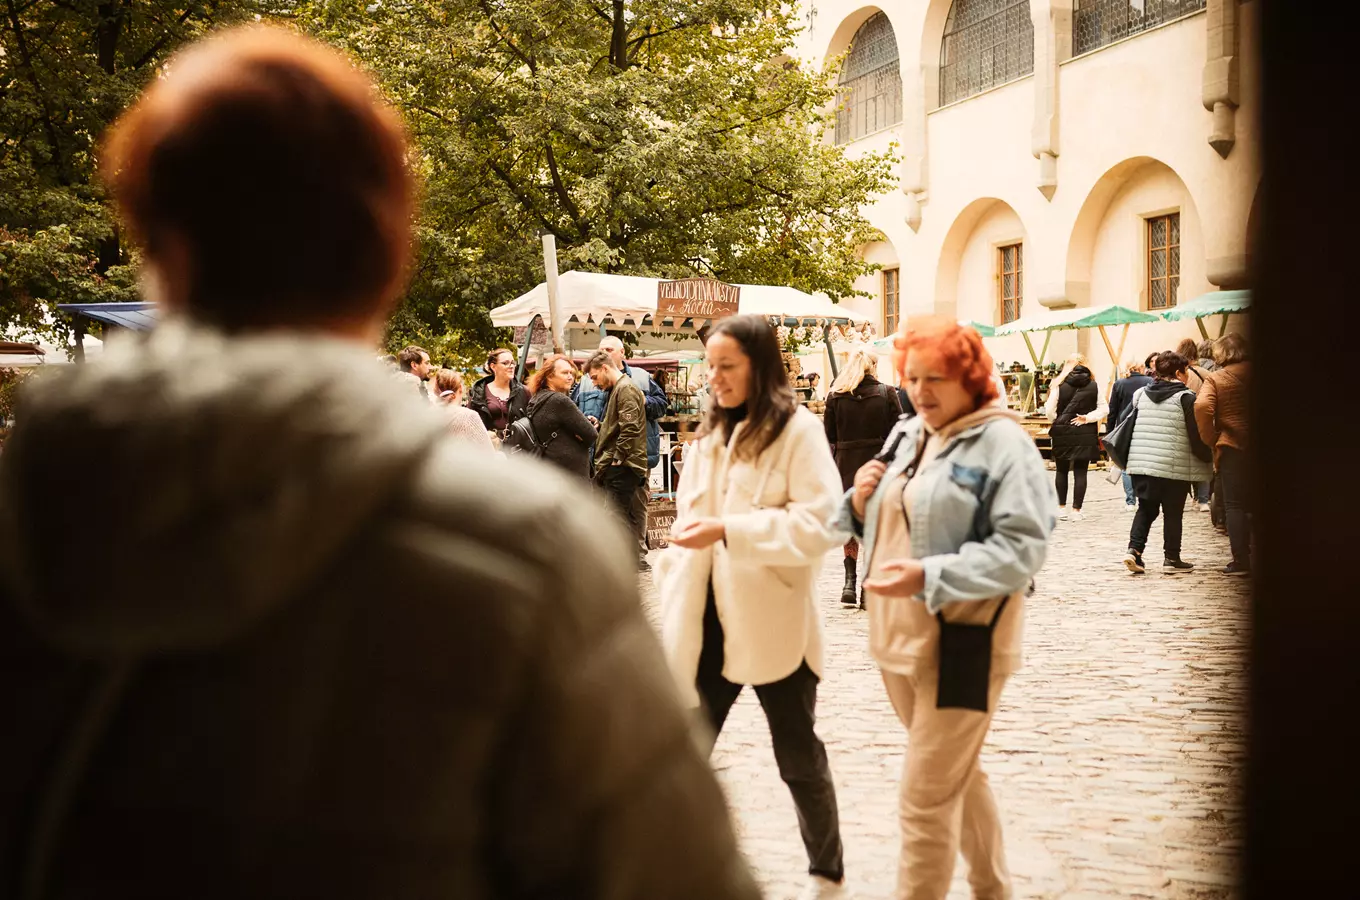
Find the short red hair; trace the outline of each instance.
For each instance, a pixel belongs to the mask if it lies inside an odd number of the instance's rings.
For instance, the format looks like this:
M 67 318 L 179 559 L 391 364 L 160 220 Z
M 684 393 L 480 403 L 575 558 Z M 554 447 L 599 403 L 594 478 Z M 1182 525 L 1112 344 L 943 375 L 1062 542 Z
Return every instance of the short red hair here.
M 974 328 L 960 325 L 956 320 L 936 316 L 916 317 L 904 321 L 900 332 L 894 339 L 893 363 L 900 381 L 905 380 L 905 364 L 909 352 L 913 351 L 924 356 L 942 369 L 949 378 L 958 378 L 974 399 L 975 411 L 998 399 L 994 378 L 994 361 L 983 344 L 981 336 Z

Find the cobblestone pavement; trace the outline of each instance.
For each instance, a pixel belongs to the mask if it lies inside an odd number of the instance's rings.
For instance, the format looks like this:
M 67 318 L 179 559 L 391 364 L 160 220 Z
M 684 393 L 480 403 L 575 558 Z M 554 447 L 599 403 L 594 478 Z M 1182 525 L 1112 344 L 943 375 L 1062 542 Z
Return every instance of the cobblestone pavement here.
M 1119 490 L 1093 471 L 1083 522 L 1060 522 L 1026 616 L 1026 666 L 1007 686 L 983 755 L 1003 816 L 1017 898 L 1231 898 L 1243 819 L 1236 791 L 1245 756 L 1244 720 L 1248 585 L 1217 573 L 1229 559 L 1227 540 L 1212 529 L 1208 515 L 1187 507 L 1183 556 L 1199 566 L 1184 576 L 1160 572 L 1161 521 L 1152 528 L 1147 576 L 1131 576 L 1121 564 L 1131 519 Z M 905 740 L 868 654 L 865 614 L 841 609 L 838 600 L 843 573 L 838 552 L 828 555 L 820 580 L 827 639 L 827 673 L 819 694 L 819 732 L 827 744 L 839 797 L 848 876 L 862 898 L 892 898 L 897 860 L 897 786 Z M 753 692 L 744 691 L 728 720 L 712 760 L 729 797 L 740 839 L 771 900 L 797 895 L 807 868 L 792 804 L 775 768 L 766 724 Z M 960 859 L 950 900 L 970 897 Z M 655 590 L 644 575 L 644 601 L 655 619 Z

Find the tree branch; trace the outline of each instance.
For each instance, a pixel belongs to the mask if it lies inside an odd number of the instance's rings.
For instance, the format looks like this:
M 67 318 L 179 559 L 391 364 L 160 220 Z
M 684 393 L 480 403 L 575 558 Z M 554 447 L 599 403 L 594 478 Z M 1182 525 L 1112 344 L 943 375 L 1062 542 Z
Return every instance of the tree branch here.
M 498 39 L 505 43 L 512 53 L 528 67 L 531 73 L 537 74 L 536 64 L 532 58 L 524 53 L 502 29 L 497 21 L 487 0 L 480 0 L 479 5 L 487 17 L 488 21 L 497 35 Z
M 556 237 L 561 238 L 565 237 L 560 231 L 530 200 L 504 169 L 494 161 L 489 161 L 488 166 L 526 211 L 540 222 L 542 226 Z
M 130 68 L 139 69 L 150 61 L 159 53 L 175 34 L 174 30 L 167 30 Z M 192 5 L 177 18 L 175 28 L 181 28 L 193 15 L 196 10 Z M 215 2 L 212 5 L 215 10 L 217 4 Z
M 72 180 L 66 161 L 62 154 L 59 139 L 52 121 L 52 114 L 42 87 L 37 77 L 24 29 L 13 0 L 6 0 L 8 14 L 15 36 L 21 64 L 35 93 L 35 99 L 42 112 L 42 124 L 52 157 L 52 162 L 56 166 L 59 179 L 63 186 L 71 186 Z
M 583 237 L 585 233 L 579 208 L 568 192 L 561 177 L 552 145 L 550 133 L 546 148 L 546 159 L 556 193 L 571 217 L 579 235 Z
M 727 127 L 706 132 L 707 135 L 718 135 L 728 133 L 785 113 L 790 109 L 795 106 L 796 101 L 792 101 L 783 106 L 751 119 L 746 120 Z

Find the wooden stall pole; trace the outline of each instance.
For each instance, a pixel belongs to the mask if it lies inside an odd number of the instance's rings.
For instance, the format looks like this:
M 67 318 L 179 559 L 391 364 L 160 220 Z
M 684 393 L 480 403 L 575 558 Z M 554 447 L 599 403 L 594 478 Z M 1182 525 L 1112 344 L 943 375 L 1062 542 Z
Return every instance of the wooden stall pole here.
M 1219 333 L 1218 337 L 1221 338 L 1226 334 L 1230 314 L 1225 312 L 1222 315 L 1220 323 Z
M 1029 397 L 1032 401 L 1036 410 L 1038 405 L 1037 392 L 1037 385 L 1039 370 L 1047 353 L 1052 334 L 1051 330 L 1045 332 L 1045 339 L 1042 351 L 1037 355 L 1027 332 L 1020 332 L 1023 338 L 1034 364 L 1034 371 L 1031 383 Z M 1026 402 L 1022 401 L 1022 409 Z
M 1209 340 L 1209 335 L 1202 318 L 1198 317 L 1195 320 L 1198 328 L 1202 336 L 1205 340 Z
M 1097 326 L 1099 332 L 1110 356 L 1113 366 L 1112 377 L 1107 385 L 1106 398 L 1108 400 L 1113 383 L 1118 377 L 1119 360 L 1122 355 L 1128 334 L 1129 324 L 1124 323 L 1118 351 L 1114 348 L 1109 339 L 1104 325 Z
M 838 369 L 830 335 L 831 324 L 826 324 L 823 330 L 824 342 L 828 356 L 831 377 L 828 381 L 828 384 L 838 376 Z

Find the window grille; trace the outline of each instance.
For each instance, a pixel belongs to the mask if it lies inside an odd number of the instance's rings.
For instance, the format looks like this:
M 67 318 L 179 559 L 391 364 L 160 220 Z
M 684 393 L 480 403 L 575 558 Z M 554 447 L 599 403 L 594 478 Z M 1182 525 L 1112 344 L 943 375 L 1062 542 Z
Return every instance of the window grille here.
M 1150 310 L 1164 310 L 1175 306 L 1180 280 L 1180 213 L 1167 214 L 1147 219 L 1149 257 L 1148 262 L 1148 306 Z
M 1023 291 L 1022 270 L 1022 245 L 1017 243 L 998 248 L 999 325 L 1014 321 L 1020 317 Z
M 898 327 L 900 319 L 900 268 L 883 269 L 883 289 L 884 331 L 885 335 L 891 335 L 895 333 Z
M 892 26 L 886 14 L 880 12 L 870 17 L 856 32 L 838 81 L 835 142 L 838 146 L 902 122 L 902 85 L 899 64 L 899 52 Z
M 948 15 L 940 55 L 940 105 L 946 105 L 980 93 L 1032 73 L 1034 65 L 1034 33 L 1028 0 L 955 0 Z
M 1073 11 L 1073 54 L 1079 55 L 1204 9 L 1207 0 L 1075 0 Z

